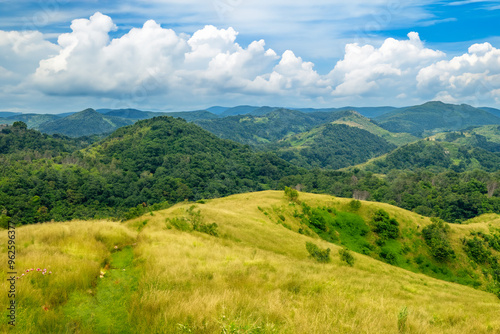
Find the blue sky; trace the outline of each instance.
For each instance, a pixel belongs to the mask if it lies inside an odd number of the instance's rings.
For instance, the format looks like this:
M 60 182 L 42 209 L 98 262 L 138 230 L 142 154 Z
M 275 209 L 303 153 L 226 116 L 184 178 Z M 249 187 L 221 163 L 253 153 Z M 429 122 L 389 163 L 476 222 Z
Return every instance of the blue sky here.
M 256 0 L 84 1 L 52 0 L 44 1 L 0 1 L 0 110 L 27 112 L 60 112 L 81 110 L 88 107 L 101 108 L 129 107 L 152 110 L 190 110 L 216 105 L 258 104 L 297 107 L 336 107 L 346 105 L 370 106 L 385 105 L 404 106 L 438 99 L 447 102 L 500 107 L 500 1 L 453 1 L 354 0 L 350 1 L 313 0 L 306 2 Z

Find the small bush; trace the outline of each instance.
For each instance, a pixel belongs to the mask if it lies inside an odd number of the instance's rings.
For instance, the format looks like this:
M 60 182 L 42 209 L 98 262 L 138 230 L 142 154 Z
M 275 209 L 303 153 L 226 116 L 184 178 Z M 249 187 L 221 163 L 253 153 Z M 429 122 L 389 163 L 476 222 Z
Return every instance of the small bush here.
M 306 248 L 312 258 L 321 263 L 327 263 L 331 261 L 329 254 L 330 254 L 330 248 L 324 249 L 319 248 L 317 245 L 310 242 L 306 242 Z
M 349 266 L 353 266 L 354 264 L 355 259 L 351 252 L 346 248 L 343 248 L 339 250 L 340 259 L 344 262 L 346 262 Z
M 455 257 L 455 253 L 452 248 L 450 244 L 448 236 L 450 229 L 451 228 L 442 221 L 443 220 L 437 219 L 433 219 L 433 224 L 427 226 L 422 230 L 422 234 L 426 243 L 430 247 L 432 256 L 439 261 L 443 262 Z
M 286 197 L 291 201 L 296 202 L 298 199 L 299 195 L 298 191 L 294 189 L 289 187 L 285 187 L 285 188 L 284 192 Z
M 381 250 L 380 254 L 379 254 L 383 261 L 392 265 L 397 265 L 398 261 L 397 258 L 397 254 L 391 249 L 387 247 L 383 247 Z
M 400 310 L 400 311 L 398 315 L 398 332 L 401 333 L 406 333 L 407 326 L 408 310 L 406 306 Z
M 358 211 L 361 207 L 361 202 L 358 200 L 351 200 L 349 204 L 350 209 L 353 211 Z
M 395 239 L 399 237 L 399 224 L 394 218 L 390 218 L 388 213 L 385 210 L 381 209 L 376 211 L 374 216 L 372 220 L 372 223 L 375 227 L 374 231 L 378 234 L 380 238 L 385 240 L 390 239 Z

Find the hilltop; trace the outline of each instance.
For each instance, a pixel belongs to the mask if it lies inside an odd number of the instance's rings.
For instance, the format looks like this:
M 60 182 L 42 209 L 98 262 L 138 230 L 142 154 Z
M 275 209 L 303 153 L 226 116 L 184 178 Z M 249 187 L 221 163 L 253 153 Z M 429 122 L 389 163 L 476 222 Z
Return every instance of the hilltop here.
M 451 273 L 463 272 L 464 277 L 478 282 L 477 289 L 440 280 L 394 266 L 351 251 L 355 260 L 352 267 L 340 259 L 339 245 L 326 242 L 302 222 L 303 205 L 286 199 L 282 191 L 241 194 L 197 203 L 184 203 L 122 223 L 98 221 L 35 225 L 18 228 L 18 259 L 15 265 L 20 269 L 41 267 L 51 271 L 47 277 L 31 272 L 17 282 L 19 305 L 17 333 L 54 333 L 70 329 L 81 332 L 149 333 L 153 332 L 184 333 L 194 332 L 205 333 L 235 332 L 258 333 L 328 333 L 334 328 L 339 333 L 367 332 L 488 333 L 500 330 L 500 300 L 493 294 L 478 290 L 488 288 L 480 266 L 475 269 L 459 239 L 475 240 L 471 233 L 488 235 L 500 227 L 498 217 L 486 217 L 462 226 L 450 225 L 447 234 L 456 257 L 449 266 Z M 429 219 L 386 204 L 363 202 L 354 210 L 349 200 L 323 195 L 300 193 L 299 200 L 313 210 L 331 209 L 330 215 L 338 220 L 339 242 L 353 248 L 358 241 L 346 237 L 342 229 L 356 227 L 345 223 L 362 219 L 371 229 L 365 234 L 368 241 L 378 237 L 370 220 L 380 208 L 399 222 L 400 236 L 396 241 L 410 249 L 396 256 L 411 259 L 408 265 L 425 267 L 431 273 L 442 266 L 431 257 L 431 249 L 418 232 L 433 223 Z M 324 249 L 330 248 L 330 263 L 318 263 L 306 252 L 306 242 L 311 242 Z M 1 234 L 0 247 L 6 247 L 6 234 Z M 2 271 L 2 287 L 8 284 Z M 7 296 L 1 295 L 1 301 L 4 306 Z M 435 275 L 447 273 L 439 269 Z M 373 251 L 382 250 L 376 244 Z
M 132 121 L 128 119 L 117 117 L 104 115 L 92 109 L 87 109 L 80 112 L 58 119 L 46 122 L 38 126 L 38 129 L 42 132 L 50 134 L 54 134 L 54 133 L 66 135 L 72 137 L 76 137 L 87 136 L 95 134 L 102 134 L 109 133 L 121 127 L 132 124 Z
M 496 116 L 488 111 L 470 106 L 465 104 L 459 105 L 447 104 L 437 101 L 432 101 L 421 105 L 398 109 L 374 118 L 375 121 L 382 127 L 392 132 L 407 132 L 417 136 L 423 136 L 438 132 L 464 129 L 471 126 L 479 126 L 491 124 L 500 124 L 500 117 Z

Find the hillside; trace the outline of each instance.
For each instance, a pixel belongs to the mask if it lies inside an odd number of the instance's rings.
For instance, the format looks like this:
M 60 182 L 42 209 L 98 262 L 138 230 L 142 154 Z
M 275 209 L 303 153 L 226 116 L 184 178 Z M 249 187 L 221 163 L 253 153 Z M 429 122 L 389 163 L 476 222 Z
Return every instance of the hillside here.
M 44 123 L 59 119 L 61 117 L 57 115 L 43 114 L 18 114 L 4 118 L 0 118 L 0 124 L 13 124 L 14 122 L 21 121 L 27 124 L 28 128 L 35 128 L 39 126 Z
M 421 168 L 425 168 L 434 172 L 443 172 L 451 169 L 456 172 L 463 172 L 478 169 L 490 172 L 496 172 L 500 163 L 500 154 L 487 151 L 481 148 L 448 142 L 440 142 L 432 140 L 421 140 L 415 143 L 405 145 L 383 156 L 374 159 L 364 164 L 355 167 L 376 173 L 385 174 L 392 170 L 416 170 Z
M 431 137 L 432 140 L 451 142 L 463 145 L 478 147 L 491 152 L 500 152 L 500 125 L 485 125 L 485 126 L 470 128 L 465 130 L 441 133 L 439 133 Z
M 287 138 L 281 141 L 277 145 L 277 154 L 282 158 L 298 166 L 308 168 L 320 168 L 337 169 L 361 163 L 366 161 L 374 157 L 379 156 L 392 150 L 397 147 L 384 139 L 360 128 L 342 124 L 326 124 L 313 129 Z
M 392 132 L 407 132 L 417 136 L 426 136 L 437 132 L 450 131 L 464 129 L 471 126 L 479 126 L 491 124 L 500 124 L 500 118 L 486 111 L 465 104 L 459 105 L 446 104 L 441 102 L 428 102 L 422 105 L 398 109 L 376 117 L 375 120 L 380 126 Z
M 267 144 L 283 139 L 288 136 L 307 131 L 316 126 L 333 121 L 344 116 L 346 112 L 325 112 L 305 113 L 295 110 L 281 109 L 277 109 L 260 116 L 254 115 L 243 115 L 227 117 L 211 120 L 205 120 L 195 121 L 196 124 L 222 138 L 229 139 L 256 147 L 264 148 Z
M 338 119 L 333 122 L 335 124 L 344 124 L 352 127 L 356 127 L 367 131 L 386 140 L 390 143 L 398 146 L 412 142 L 417 141 L 418 138 L 407 133 L 396 133 L 390 132 L 382 128 L 373 122 L 356 111 L 348 111 L 348 114 Z
M 296 212 L 302 214 L 303 206 L 285 199 L 283 192 L 268 191 L 238 195 L 197 204 L 185 203 L 123 223 L 101 221 L 35 225 L 18 228 L 17 256 L 16 267 L 20 272 L 28 268 L 47 268 L 48 275 L 30 272 L 17 282 L 19 304 L 16 333 L 60 333 L 68 328 L 83 333 L 107 332 L 125 333 L 329 333 L 334 327 L 336 333 L 494 333 L 500 330 L 500 300 L 493 294 L 478 290 L 486 288 L 480 266 L 474 269 L 459 239 L 473 239 L 470 231 L 488 234 L 500 225 L 492 220 L 450 227 L 449 238 L 456 255 L 450 273 L 462 272 L 481 283 L 477 289 L 436 279 L 378 261 L 366 255 L 355 253 L 353 267 L 340 259 L 339 246 L 298 232 L 299 228 L 305 228 Z M 419 231 L 432 223 L 428 219 L 388 205 L 363 202 L 356 212 L 348 214 L 351 200 L 319 195 L 300 193 L 298 199 L 313 209 L 327 207 L 332 210 L 332 217 L 358 217 L 368 224 L 377 210 L 381 208 L 400 223 L 401 237 L 396 241 L 410 250 L 397 256 L 410 259 L 409 265 L 426 267 L 431 272 L 442 265 L 429 258 L 430 250 Z M 322 248 L 330 248 L 331 263 L 319 263 L 309 256 L 305 246 L 307 242 L 312 242 Z M 343 228 L 350 228 L 339 219 L 340 239 L 349 245 L 352 240 L 344 239 Z M 199 226 L 213 226 L 204 232 L 192 231 L 193 221 Z M 6 272 L 2 269 L 0 276 L 2 288 L 7 289 Z M 0 247 L 7 247 L 7 234 L 0 234 Z M 4 293 L 0 298 L 1 306 L 6 305 L 8 297 Z M 372 231 L 368 231 L 367 240 L 378 236 Z M 2 321 L 1 330 L 6 331 L 6 323 Z
M 54 219 L 59 221 L 74 218 L 119 217 L 135 214 L 138 205 L 141 210 L 146 204 L 162 206 L 187 199 L 192 200 L 217 197 L 243 192 L 277 188 L 279 180 L 285 176 L 299 173 L 299 169 L 271 153 L 257 153 L 240 144 L 219 138 L 191 123 L 170 117 L 158 117 L 137 122 L 133 125 L 120 128 L 108 137 L 83 150 L 66 154 L 62 151 L 54 156 L 39 156 L 28 163 L 23 159 L 30 156 L 21 150 L 18 155 L 22 158 L 2 157 L 0 172 L 0 197 L 2 213 L 0 217 L 8 216 L 15 224 L 27 224 Z
M 397 109 L 398 108 L 388 106 L 374 107 L 361 107 L 345 106 L 347 107 L 335 108 L 325 108 L 321 109 L 307 108 L 294 108 L 300 111 L 309 113 L 310 112 L 323 112 L 344 111 L 355 111 L 367 118 L 373 118 L 385 114 L 389 112 Z
M 52 134 L 56 133 L 66 135 L 72 137 L 77 137 L 109 133 L 119 128 L 133 123 L 133 120 L 117 117 L 104 115 L 99 113 L 92 109 L 87 109 L 63 118 L 44 123 L 38 126 L 37 129 L 45 133 Z

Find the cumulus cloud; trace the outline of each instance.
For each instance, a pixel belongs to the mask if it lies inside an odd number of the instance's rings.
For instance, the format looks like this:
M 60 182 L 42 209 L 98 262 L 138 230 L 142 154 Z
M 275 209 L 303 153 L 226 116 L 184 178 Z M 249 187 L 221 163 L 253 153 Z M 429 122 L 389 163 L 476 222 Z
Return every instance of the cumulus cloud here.
M 0 86 L 4 94 L 14 94 L 16 86 L 53 96 L 98 98 L 109 106 L 112 100 L 115 107 L 185 106 L 190 109 L 193 105 L 251 103 L 291 105 L 300 105 L 379 104 L 397 104 L 437 99 L 449 102 L 464 102 L 479 94 L 489 101 L 500 101 L 500 50 L 487 43 L 472 45 L 466 54 L 449 60 L 442 51 L 427 48 L 416 32 L 410 32 L 407 39 L 400 40 L 388 38 L 378 45 L 346 44 L 344 57 L 332 66 L 332 70 L 326 74 L 317 73 L 314 64 L 289 49 L 280 54 L 267 47 L 264 40 L 257 40 L 241 46 L 237 41 L 239 33 L 231 27 L 223 29 L 208 25 L 194 32 L 191 36 L 168 29 L 151 20 L 117 38 L 110 37 L 116 26 L 110 17 L 97 12 L 88 19 L 73 20 L 70 32 L 60 35 L 56 43 L 48 42 L 40 32 L 0 32 Z
M 444 60 L 430 65 L 420 70 L 417 76 L 418 88 L 421 93 L 425 96 L 433 97 L 433 93 L 438 98 L 441 96 L 449 96 L 456 100 L 467 101 L 479 101 L 483 100 L 487 101 L 498 97 L 497 93 L 500 88 L 500 49 L 496 49 L 489 43 L 475 44 L 468 49 L 468 53 L 455 57 L 450 60 Z
M 407 40 L 396 40 L 388 37 L 379 48 L 369 45 L 347 44 L 344 59 L 338 62 L 329 74 L 335 86 L 333 96 L 350 96 L 355 95 L 359 96 L 381 94 L 386 95 L 391 93 L 393 97 L 405 93 L 414 88 L 416 74 L 423 66 L 428 65 L 445 56 L 442 52 L 425 48 L 417 32 L 410 32 Z

